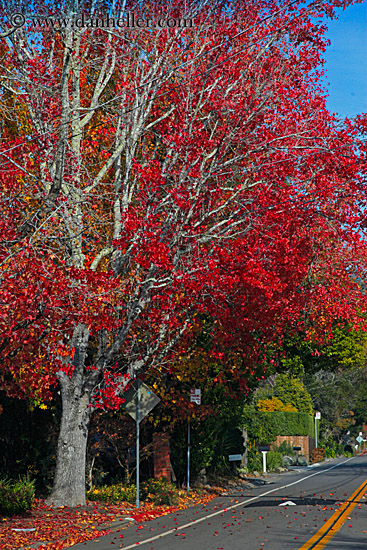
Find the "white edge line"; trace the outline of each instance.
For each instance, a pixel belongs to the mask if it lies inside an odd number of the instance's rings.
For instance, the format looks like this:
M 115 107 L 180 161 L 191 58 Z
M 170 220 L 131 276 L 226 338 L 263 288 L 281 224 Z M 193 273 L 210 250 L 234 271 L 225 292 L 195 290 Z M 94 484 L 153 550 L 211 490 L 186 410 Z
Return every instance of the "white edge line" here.
M 123 546 L 119 546 L 124 550 L 129 550 L 161 538 L 168 535 L 179 531 L 188 527 L 229 511 L 267 495 L 292 486 L 302 482 L 307 479 L 333 469 L 357 457 L 351 457 L 346 460 L 330 467 L 313 473 L 289 484 L 278 487 L 265 492 L 259 495 L 222 509 L 195 520 L 173 529 L 168 530 L 161 534 L 130 545 L 125 547 Z

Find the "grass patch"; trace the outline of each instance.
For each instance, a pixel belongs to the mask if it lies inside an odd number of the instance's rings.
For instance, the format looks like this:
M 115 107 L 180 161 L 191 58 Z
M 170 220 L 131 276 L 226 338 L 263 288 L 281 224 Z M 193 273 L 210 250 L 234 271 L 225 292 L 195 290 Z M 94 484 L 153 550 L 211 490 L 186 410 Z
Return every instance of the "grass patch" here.
M 28 476 L 25 476 L 18 481 L 6 480 L 7 479 L 0 480 L 0 514 L 4 516 L 23 515 L 33 509 L 35 505 L 35 490 L 34 481 L 30 480 Z

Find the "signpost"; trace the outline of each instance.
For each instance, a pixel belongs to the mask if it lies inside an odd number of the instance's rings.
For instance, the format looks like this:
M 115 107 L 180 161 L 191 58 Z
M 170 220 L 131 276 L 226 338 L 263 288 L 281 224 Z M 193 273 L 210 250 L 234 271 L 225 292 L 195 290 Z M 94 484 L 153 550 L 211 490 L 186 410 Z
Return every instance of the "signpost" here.
M 140 503 L 140 458 L 139 454 L 140 438 L 140 380 L 141 379 L 137 378 L 136 403 L 136 506 L 138 510 Z
M 190 487 L 190 435 L 191 437 L 190 430 L 190 417 L 188 420 L 188 433 L 187 438 L 188 436 L 187 458 L 187 493 L 189 493 Z M 191 389 L 190 392 L 190 402 L 199 405 L 201 404 L 201 390 L 199 389 Z
M 123 406 L 125 409 L 136 422 L 136 506 L 138 509 L 140 505 L 139 498 L 139 490 L 140 472 L 139 455 L 140 433 L 140 421 L 157 405 L 160 400 L 154 392 L 137 377 L 132 383 L 127 391 L 123 395 L 125 402 Z
M 270 452 L 270 446 L 260 446 L 259 449 L 262 452 L 263 456 L 263 473 L 265 473 L 267 472 L 266 465 L 266 455 L 269 450 Z
M 233 463 L 233 469 L 236 474 L 237 471 L 237 466 L 236 462 L 241 462 L 242 460 L 242 454 L 234 454 L 228 456 L 228 460 Z
M 321 413 L 319 412 L 315 412 L 315 446 L 317 449 L 318 445 L 317 427 L 317 420 L 321 419 Z

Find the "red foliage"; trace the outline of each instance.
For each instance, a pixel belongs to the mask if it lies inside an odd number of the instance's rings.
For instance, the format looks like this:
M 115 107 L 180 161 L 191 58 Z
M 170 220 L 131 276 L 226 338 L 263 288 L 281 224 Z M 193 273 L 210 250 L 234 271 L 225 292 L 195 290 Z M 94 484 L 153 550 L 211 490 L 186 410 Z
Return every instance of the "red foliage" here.
M 62 400 L 70 399 L 73 390 L 87 407 L 118 407 L 128 378 L 170 359 L 178 340 L 197 324 L 198 313 L 214 317 L 222 324 L 221 349 L 215 351 L 218 358 L 228 346 L 250 360 L 261 353 L 261 343 L 292 329 L 312 325 L 327 334 L 327 325 L 336 317 L 358 322 L 366 306 L 361 288 L 366 266 L 365 216 L 366 196 L 365 117 L 340 123 L 326 108 L 322 84 L 322 55 L 327 45 L 321 17 L 350 2 L 291 3 L 256 0 L 245 6 L 242 0 L 230 4 L 176 0 L 170 9 L 165 1 L 144 2 L 144 16 L 195 12 L 195 26 L 176 34 L 169 29 L 122 30 L 108 35 L 99 27 L 55 32 L 27 27 L 14 33 L 4 53 L 12 88 L 3 97 L 11 116 L 0 144 L 1 168 L 0 272 L 1 280 L 0 323 L 1 381 L 10 392 L 46 399 L 55 380 L 61 381 Z
M 25 517 L 1 518 L 0 547 L 4 550 L 11 550 L 36 543 L 44 543 L 37 547 L 41 550 L 60 550 L 81 542 L 94 539 L 102 536 L 111 533 L 110 524 L 121 520 L 121 525 L 113 529 L 118 540 L 123 539 L 123 531 L 129 523 L 124 523 L 124 517 L 132 518 L 138 523 L 181 510 L 188 506 L 199 505 L 204 505 L 218 495 L 214 492 L 209 495 L 199 497 L 194 491 L 190 496 L 181 494 L 179 506 L 155 506 L 150 503 L 142 504 L 138 511 L 134 511 L 135 506 L 125 503 L 119 505 L 101 504 L 95 504 L 85 507 L 80 507 L 72 509 L 65 507 L 57 510 L 45 505 L 42 501 L 38 501 L 36 509 Z M 21 529 L 35 529 L 35 531 L 21 531 Z
M 78 323 L 89 327 L 91 340 L 106 328 L 113 339 L 120 330 L 119 356 L 146 363 L 165 349 L 157 336 L 163 327 L 166 332 L 165 342 L 175 338 L 185 322 L 192 327 L 194 311 L 204 311 L 219 318 L 226 331 L 225 337 L 245 347 L 253 331 L 274 333 L 307 315 L 312 318 L 355 317 L 363 307 L 357 282 L 365 269 L 364 214 L 363 145 L 358 136 L 365 126 L 364 117 L 340 127 L 327 111 L 320 81 L 321 52 L 325 49 L 324 28 L 310 19 L 340 3 L 303 8 L 257 2 L 250 10 L 235 8 L 238 18 L 224 17 L 214 36 L 206 36 L 205 54 L 192 63 L 196 53 L 174 44 L 170 53 L 190 63 L 190 89 L 162 77 L 149 119 L 157 122 L 131 160 L 131 178 L 136 181 L 133 198 L 121 212 L 120 229 L 112 243 L 116 253 L 120 250 L 122 279 L 107 265 L 101 270 L 90 270 L 94 258 L 106 245 L 116 202 L 111 170 L 98 186 L 81 166 L 96 162 L 102 167 L 106 156 L 95 152 L 95 139 L 102 150 L 112 146 L 116 135 L 116 125 L 101 109 L 97 129 L 88 126 L 78 155 L 72 149 L 64 153 L 63 187 L 49 207 L 44 189 L 55 184 L 51 168 L 40 174 L 38 166 L 49 162 L 48 151 L 55 149 L 60 129 L 54 124 L 63 114 L 62 98 L 47 92 L 40 79 L 47 80 L 47 88 L 58 90 L 63 59 L 56 55 L 53 69 L 48 68 L 50 36 L 44 33 L 42 46 L 27 64 L 27 96 L 18 95 L 26 124 L 31 125 L 28 112 L 44 101 L 43 121 L 50 129 L 44 137 L 33 134 L 29 143 L 26 130 L 15 136 L 12 125 L 0 146 L 7 169 L 1 173 L 2 205 L 0 258 L 2 263 L 1 339 L 3 381 L 10 391 L 16 387 L 26 393 L 46 397 L 60 367 L 70 377 L 74 372 L 74 347 L 69 342 Z M 131 109 L 133 89 L 123 67 L 127 58 L 117 37 L 112 46 L 120 58 L 109 92 L 126 97 L 119 108 Z M 105 362 L 110 369 L 94 405 L 119 405 L 115 389 L 122 382 L 111 353 Z M 77 219 L 84 236 L 80 256 L 55 238 Z M 71 222 L 59 213 L 63 208 L 78 209 L 64 186 L 75 189 L 82 181 L 81 214 Z M 91 101 L 88 70 L 81 73 L 82 105 Z M 168 175 L 154 136 L 167 158 L 175 156 Z M 191 104 L 201 104 L 200 119 L 185 105 L 189 96 Z M 104 53 L 100 32 L 96 31 L 95 53 Z M 9 52 L 9 62 L 21 71 L 20 61 Z M 216 150 L 226 162 L 211 161 Z M 162 49 L 167 34 L 156 39 Z M 107 210 L 107 217 L 97 225 L 97 219 Z M 133 305 L 141 310 L 130 319 Z M 91 360 L 88 369 L 102 369 Z M 133 38 L 149 48 L 144 38 Z M 167 102 L 174 112 L 167 116 Z M 205 88 L 205 103 L 199 103 Z M 198 26 L 206 11 L 197 17 Z

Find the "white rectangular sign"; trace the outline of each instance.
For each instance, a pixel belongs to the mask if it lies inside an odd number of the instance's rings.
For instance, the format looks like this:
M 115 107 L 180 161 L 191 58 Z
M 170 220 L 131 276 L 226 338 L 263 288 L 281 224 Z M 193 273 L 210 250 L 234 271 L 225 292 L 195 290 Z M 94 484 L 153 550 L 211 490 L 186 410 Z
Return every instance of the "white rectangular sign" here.
M 201 404 L 201 390 L 199 389 L 191 389 L 190 392 L 190 402 L 195 403 L 199 405 Z
M 315 418 L 317 419 L 321 419 L 321 413 L 320 412 L 316 412 L 315 414 Z

